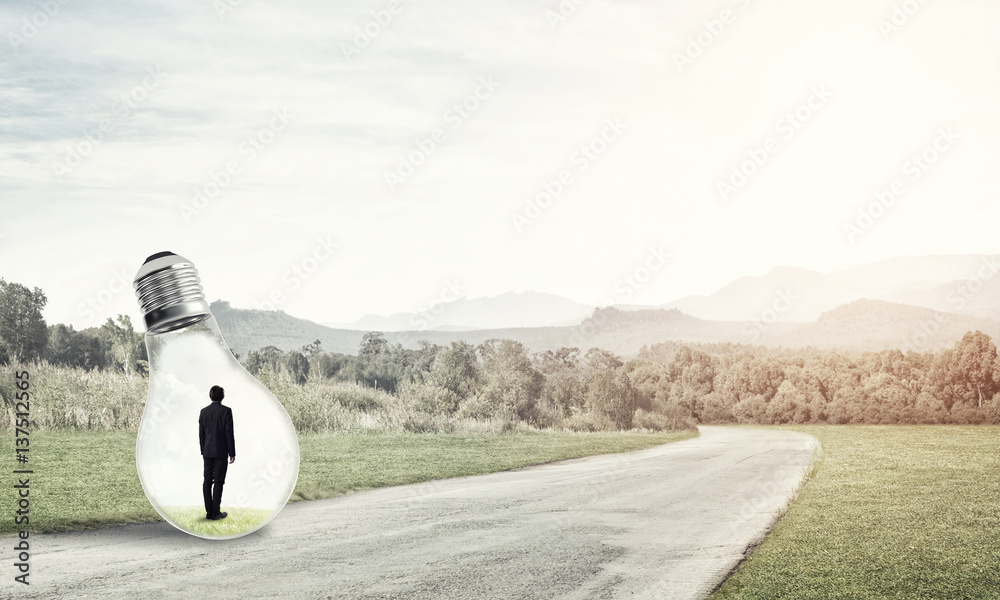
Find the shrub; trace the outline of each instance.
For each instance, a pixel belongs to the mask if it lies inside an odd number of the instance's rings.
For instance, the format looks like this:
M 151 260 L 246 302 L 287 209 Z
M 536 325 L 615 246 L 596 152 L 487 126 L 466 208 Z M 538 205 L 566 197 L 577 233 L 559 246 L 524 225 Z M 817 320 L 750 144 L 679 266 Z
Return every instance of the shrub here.
M 599 413 L 612 421 L 617 429 L 630 429 L 632 425 L 632 419 L 638 404 L 638 393 L 632 385 L 627 375 L 609 370 L 596 371 L 588 382 L 585 400 L 585 407 L 590 412 Z
M 513 406 L 501 402 L 497 402 L 495 398 L 482 394 L 473 396 L 462 402 L 457 412 L 457 416 L 461 418 L 513 420 L 516 416 L 516 412 Z
M 561 427 L 572 431 L 581 432 L 589 432 L 612 431 L 617 429 L 615 422 L 605 414 L 591 411 L 575 411 L 574 414 L 562 420 Z
M 633 419 L 633 427 L 640 429 L 646 429 L 656 431 L 661 431 L 669 428 L 669 419 L 664 415 L 659 413 L 651 412 L 638 408 L 635 412 Z
M 705 423 L 733 423 L 736 419 L 731 409 L 726 403 L 725 398 L 720 394 L 714 392 L 707 395 L 704 400 L 701 416 L 701 421 Z
M 957 408 L 952 411 L 949 422 L 959 425 L 977 425 L 987 423 L 989 416 L 987 411 L 976 408 L 968 407 Z
M 458 395 L 453 391 L 434 383 L 412 383 L 401 386 L 399 396 L 404 405 L 421 412 L 451 414 L 458 410 L 460 399 Z

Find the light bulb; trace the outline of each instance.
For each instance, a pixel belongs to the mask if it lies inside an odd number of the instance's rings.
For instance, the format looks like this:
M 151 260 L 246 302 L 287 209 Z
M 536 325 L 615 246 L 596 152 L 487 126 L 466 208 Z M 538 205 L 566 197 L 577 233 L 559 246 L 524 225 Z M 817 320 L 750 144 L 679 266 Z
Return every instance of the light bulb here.
M 198 272 L 190 261 L 169 251 L 151 255 L 140 268 L 133 283 L 146 326 L 145 342 L 149 361 L 149 389 L 136 443 L 136 466 L 144 492 L 155 510 L 168 522 L 186 532 L 203 538 L 222 539 L 243 536 L 265 525 L 282 509 L 294 489 L 299 469 L 299 447 L 294 427 L 282 404 L 234 358 L 204 297 Z M 224 389 L 223 405 L 231 410 L 236 455 L 224 477 L 220 510 L 229 514 L 223 519 L 209 519 L 203 494 L 204 465 L 199 428 L 200 410 L 213 403 L 208 394 L 214 385 Z

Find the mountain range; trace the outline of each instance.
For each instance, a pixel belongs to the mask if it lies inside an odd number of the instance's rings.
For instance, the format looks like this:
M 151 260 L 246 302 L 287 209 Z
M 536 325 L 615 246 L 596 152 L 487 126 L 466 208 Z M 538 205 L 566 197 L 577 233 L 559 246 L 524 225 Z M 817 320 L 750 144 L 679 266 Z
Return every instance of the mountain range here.
M 858 299 L 872 299 L 1000 320 L 1000 277 L 994 277 L 1000 270 L 1000 255 L 932 255 L 928 256 L 895 258 L 828 273 L 793 267 L 779 267 L 762 276 L 739 278 L 710 295 L 694 295 L 663 304 L 663 308 L 675 308 L 697 317 L 718 320 L 748 320 L 753 318 L 784 297 L 791 297 L 790 307 L 780 316 L 783 321 L 813 321 L 825 312 Z
M 593 311 L 593 306 L 573 301 L 557 295 L 537 292 L 508 292 L 497 296 L 471 299 L 462 297 L 449 302 L 441 302 L 418 312 L 403 312 L 385 316 L 370 314 L 350 323 L 324 323 L 329 327 L 382 332 L 416 330 L 464 331 L 480 329 L 495 329 L 517 327 L 536 327 L 559 326 L 579 323 Z
M 461 298 L 419 313 L 399 313 L 385 317 L 371 314 L 353 323 L 331 327 L 275 311 L 243 310 L 218 300 L 211 307 L 231 347 L 242 354 L 269 345 L 291 351 L 319 338 L 327 351 L 355 354 L 365 331 L 383 331 L 390 342 L 416 347 L 421 340 L 442 345 L 460 339 L 476 344 L 494 337 L 519 340 L 534 352 L 566 346 L 586 348 L 598 347 L 627 356 L 636 354 L 643 345 L 669 341 L 687 343 L 729 343 L 792 347 L 813 347 L 860 351 L 890 348 L 924 351 L 951 345 L 967 331 L 979 330 L 1000 341 L 1000 276 L 1000 256 L 970 255 L 938 255 L 898 258 L 827 273 L 792 267 L 779 267 L 764 275 L 739 278 L 710 295 L 686 297 L 660 306 L 623 306 L 598 309 L 554 295 L 535 292 L 508 293 L 488 298 Z

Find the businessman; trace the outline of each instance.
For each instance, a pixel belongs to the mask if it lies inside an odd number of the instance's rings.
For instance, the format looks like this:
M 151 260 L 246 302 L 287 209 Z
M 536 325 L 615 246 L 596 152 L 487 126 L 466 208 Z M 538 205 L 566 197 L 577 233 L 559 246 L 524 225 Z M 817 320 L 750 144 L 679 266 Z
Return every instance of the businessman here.
M 213 386 L 208 393 L 212 403 L 201 410 L 199 420 L 199 433 L 200 447 L 204 462 L 204 471 L 203 494 L 207 520 L 224 519 L 228 513 L 220 511 L 221 501 L 228 465 L 234 463 L 236 456 L 232 410 L 221 403 L 224 397 L 224 389 L 219 386 Z

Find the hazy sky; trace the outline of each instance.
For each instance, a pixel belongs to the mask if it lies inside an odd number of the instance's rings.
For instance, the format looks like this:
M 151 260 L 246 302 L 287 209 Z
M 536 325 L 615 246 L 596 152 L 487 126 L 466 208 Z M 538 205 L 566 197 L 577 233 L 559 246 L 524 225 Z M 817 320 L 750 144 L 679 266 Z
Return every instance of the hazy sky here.
M 208 297 L 254 308 L 277 290 L 289 314 L 319 321 L 349 321 L 366 314 L 421 310 L 453 286 L 472 298 L 531 289 L 598 305 L 616 302 L 658 304 L 693 293 L 710 293 L 738 276 L 762 274 L 781 264 L 828 270 L 903 254 L 999 253 L 1000 190 L 1000 5 L 991 0 L 928 2 L 889 0 L 726 0 L 713 2 L 508 0 L 487 2 L 263 2 L 258 0 L 68 3 L 0 2 L 0 277 L 45 289 L 48 320 L 86 327 L 118 312 L 139 316 L 129 282 L 146 255 L 169 248 L 198 265 Z M 649 263 L 652 274 L 625 299 L 618 283 Z M 896 187 L 896 197 L 872 208 L 877 193 Z

